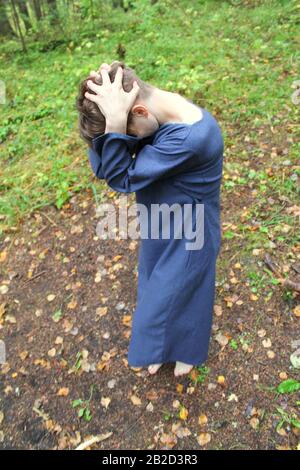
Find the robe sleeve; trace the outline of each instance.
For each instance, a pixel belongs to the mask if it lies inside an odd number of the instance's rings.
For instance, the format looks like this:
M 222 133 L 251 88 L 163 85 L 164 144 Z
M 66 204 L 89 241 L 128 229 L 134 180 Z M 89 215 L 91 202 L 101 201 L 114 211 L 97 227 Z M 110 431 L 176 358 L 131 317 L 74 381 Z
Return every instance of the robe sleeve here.
M 89 148 L 88 150 L 88 154 L 91 167 L 96 177 L 100 179 L 104 179 L 104 175 L 102 171 L 101 164 L 101 160 L 99 156 L 96 151 L 92 148 Z
M 116 191 L 128 193 L 137 191 L 147 186 L 160 179 L 167 178 L 181 172 L 187 171 L 196 166 L 199 162 L 199 158 L 194 151 L 186 146 L 182 137 L 178 136 L 166 137 L 155 144 L 146 144 L 136 153 L 142 138 L 114 132 L 108 132 L 96 138 L 93 143 L 93 149 L 89 150 L 90 163 L 95 174 L 98 178 L 104 178 L 110 187 Z M 136 152 L 135 158 L 131 156 Z

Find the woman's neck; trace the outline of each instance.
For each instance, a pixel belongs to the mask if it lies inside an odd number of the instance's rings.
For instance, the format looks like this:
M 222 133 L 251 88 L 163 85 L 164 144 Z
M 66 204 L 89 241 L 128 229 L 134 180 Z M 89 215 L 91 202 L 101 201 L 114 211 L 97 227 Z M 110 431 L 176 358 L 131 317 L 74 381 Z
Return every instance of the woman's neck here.
M 188 101 L 183 97 L 177 93 L 170 92 L 156 88 L 155 89 L 148 101 L 147 106 L 155 116 L 160 125 L 169 122 L 176 122 L 192 123 L 201 119 L 202 117 L 201 109 L 194 104 Z

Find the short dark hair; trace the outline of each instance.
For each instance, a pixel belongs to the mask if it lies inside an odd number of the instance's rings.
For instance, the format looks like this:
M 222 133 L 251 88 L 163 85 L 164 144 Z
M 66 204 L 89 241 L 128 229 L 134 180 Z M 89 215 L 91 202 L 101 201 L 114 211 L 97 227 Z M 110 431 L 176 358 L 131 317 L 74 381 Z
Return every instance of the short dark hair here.
M 106 124 L 104 116 L 96 104 L 85 97 L 85 92 L 94 93 L 87 87 L 87 81 L 91 80 L 98 85 L 102 85 L 102 78 L 100 73 L 100 78 L 89 77 L 82 81 L 79 86 L 79 93 L 76 100 L 76 107 L 79 113 L 79 131 L 80 135 L 88 144 L 91 148 L 93 138 L 104 133 Z M 127 66 L 122 62 L 114 61 L 111 65 L 109 75 L 111 82 L 113 82 L 119 66 L 123 67 L 123 89 L 127 92 L 131 91 L 134 81 L 136 80 L 140 89 L 138 96 L 144 99 L 149 97 L 152 93 L 155 87 L 139 78 L 133 69 Z M 130 122 L 130 113 L 128 119 L 128 125 Z

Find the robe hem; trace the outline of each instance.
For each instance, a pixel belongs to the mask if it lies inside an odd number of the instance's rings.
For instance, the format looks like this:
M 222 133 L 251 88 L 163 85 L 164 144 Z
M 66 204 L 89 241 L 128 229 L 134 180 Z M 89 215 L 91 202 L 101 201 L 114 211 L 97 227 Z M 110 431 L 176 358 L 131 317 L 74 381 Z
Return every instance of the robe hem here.
M 152 364 L 161 364 L 174 363 L 178 361 L 181 362 L 195 366 L 201 366 L 207 361 L 208 357 L 208 355 L 207 354 L 204 358 L 199 361 L 190 361 L 186 358 L 180 357 L 166 359 L 164 358 L 159 359 L 155 359 L 151 361 L 139 361 L 139 363 L 133 363 L 128 361 L 128 362 L 129 367 L 143 367 L 148 366 Z

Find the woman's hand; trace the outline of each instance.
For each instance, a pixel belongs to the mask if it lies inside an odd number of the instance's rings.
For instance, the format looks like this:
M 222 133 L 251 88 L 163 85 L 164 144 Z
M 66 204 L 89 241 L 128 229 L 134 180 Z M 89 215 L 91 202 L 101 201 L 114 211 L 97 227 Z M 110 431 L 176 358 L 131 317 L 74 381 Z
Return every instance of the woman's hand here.
M 135 101 L 140 89 L 136 81 L 133 84 L 133 89 L 129 92 L 125 92 L 122 85 L 123 70 L 122 67 L 118 67 L 114 82 L 111 82 L 107 68 L 102 65 L 100 68 L 100 73 L 102 77 L 102 85 L 96 85 L 92 80 L 88 80 L 87 85 L 95 94 L 87 92 L 85 94 L 86 98 L 96 103 L 102 113 L 105 117 L 107 122 L 111 124 L 118 122 L 123 121 L 126 116 L 126 121 L 129 113 Z
M 93 77 L 99 79 L 101 78 L 100 74 L 100 70 L 103 68 L 110 72 L 112 66 L 106 63 L 102 63 L 98 70 L 99 71 L 94 71 L 93 69 L 90 73 L 90 77 Z

